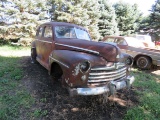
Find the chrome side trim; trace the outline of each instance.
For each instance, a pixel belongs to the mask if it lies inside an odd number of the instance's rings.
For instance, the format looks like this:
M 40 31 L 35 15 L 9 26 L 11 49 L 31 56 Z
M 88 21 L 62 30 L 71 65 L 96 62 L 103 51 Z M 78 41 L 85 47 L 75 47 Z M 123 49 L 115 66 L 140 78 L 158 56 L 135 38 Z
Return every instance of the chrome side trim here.
M 41 42 L 52 43 L 52 42 L 40 40 L 37 40 Z
M 61 62 L 50 56 L 49 55 L 50 58 L 64 66 L 68 68 L 70 67 Z
M 68 47 L 77 49 L 90 52 L 97 54 L 99 54 L 99 52 L 91 50 L 78 47 L 68 45 L 57 43 L 54 44 L 58 45 Z

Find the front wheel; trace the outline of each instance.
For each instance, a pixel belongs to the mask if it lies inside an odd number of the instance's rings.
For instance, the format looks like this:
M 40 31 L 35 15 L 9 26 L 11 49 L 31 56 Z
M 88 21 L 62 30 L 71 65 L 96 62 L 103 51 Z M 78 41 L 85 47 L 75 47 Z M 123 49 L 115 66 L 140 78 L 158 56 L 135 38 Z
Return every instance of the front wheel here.
M 31 63 L 36 63 L 37 62 L 36 59 L 37 53 L 36 55 L 36 50 L 37 49 L 33 48 L 31 50 Z
M 141 69 L 150 69 L 152 64 L 151 63 L 151 59 L 149 57 L 145 56 L 141 56 L 137 58 L 136 63 L 137 67 Z

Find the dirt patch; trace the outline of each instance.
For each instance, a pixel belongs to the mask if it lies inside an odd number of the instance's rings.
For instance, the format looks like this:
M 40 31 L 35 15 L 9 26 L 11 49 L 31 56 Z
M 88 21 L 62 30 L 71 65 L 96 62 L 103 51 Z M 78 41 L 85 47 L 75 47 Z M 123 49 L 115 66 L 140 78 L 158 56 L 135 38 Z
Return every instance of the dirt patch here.
M 42 111 L 41 116 L 36 117 L 38 118 L 32 117 L 35 119 L 56 120 L 81 120 L 79 119 L 86 120 L 109 120 L 107 119 L 119 120 L 123 119 L 124 115 L 129 107 L 134 105 L 139 102 L 135 96 L 134 89 L 133 87 L 130 91 L 120 90 L 117 95 L 113 98 L 119 98 L 113 100 L 106 103 L 102 103 L 102 97 L 100 96 L 85 96 L 69 97 L 68 93 L 64 88 L 63 89 L 59 83 L 52 84 L 52 80 L 50 76 L 48 75 L 48 71 L 39 64 L 31 64 L 30 62 L 30 58 L 28 57 L 24 57 L 21 62 L 22 63 L 22 67 L 24 71 L 24 77 L 22 81 L 22 85 L 26 87 L 30 94 L 34 97 L 36 102 L 35 103 L 30 110 L 33 111 L 38 110 Z M 22 117 L 25 119 L 31 119 L 26 116 Z M 124 104 L 119 104 L 119 101 L 123 103 Z

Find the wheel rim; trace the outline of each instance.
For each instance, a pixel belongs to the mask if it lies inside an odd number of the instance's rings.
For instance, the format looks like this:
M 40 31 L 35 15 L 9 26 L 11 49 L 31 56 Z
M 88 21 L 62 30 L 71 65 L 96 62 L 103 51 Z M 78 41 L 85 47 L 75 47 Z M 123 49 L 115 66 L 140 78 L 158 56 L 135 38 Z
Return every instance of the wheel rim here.
M 148 64 L 148 60 L 144 57 L 140 57 L 137 61 L 137 66 L 141 68 L 146 68 Z

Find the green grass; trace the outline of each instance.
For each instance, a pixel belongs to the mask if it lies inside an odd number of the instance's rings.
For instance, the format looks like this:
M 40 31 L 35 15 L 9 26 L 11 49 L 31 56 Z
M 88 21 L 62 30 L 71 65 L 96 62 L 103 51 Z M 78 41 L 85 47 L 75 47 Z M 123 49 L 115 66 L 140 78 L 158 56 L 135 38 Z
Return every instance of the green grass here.
M 38 108 L 30 111 L 30 108 L 33 104 L 35 100 L 34 99 L 21 84 L 21 81 L 20 81 L 23 77 L 23 71 L 21 66 L 20 61 L 23 56 L 29 56 L 30 54 L 30 49 L 28 48 L 19 47 L 7 46 L 0 46 L 0 120 L 7 120 L 22 119 L 23 114 L 27 114 L 29 119 L 36 118 L 38 118 L 47 114 L 47 110 L 41 110 L 41 108 Z M 133 69 L 132 71 L 132 75 L 134 75 L 136 80 L 135 80 L 134 84 L 135 92 L 137 93 L 135 97 L 137 97 L 139 102 L 135 105 L 129 108 L 128 109 L 124 117 L 125 120 L 156 120 L 160 119 L 160 75 L 155 75 L 151 73 L 147 73 L 144 71 L 138 71 L 137 69 Z M 46 102 L 46 98 L 41 98 L 40 101 L 42 102 Z
M 139 71 L 135 69 L 132 72 L 133 75 L 135 76 L 136 80 L 134 84 L 134 87 L 137 88 L 137 91 L 136 91 L 139 98 L 139 104 L 136 106 L 128 110 L 126 115 L 125 116 L 125 120 L 156 120 L 160 119 L 160 83 L 157 81 L 160 80 L 160 75 L 155 75 L 151 73 L 147 73 L 144 71 Z
M 48 112 L 47 110 L 41 110 L 37 109 L 33 112 L 33 116 L 37 118 L 42 116 L 46 116 Z
M 20 62 L 21 57 L 19 57 L 22 52 L 24 56 L 25 55 L 28 55 L 29 51 L 29 49 L 27 48 L 18 47 L 8 46 L 0 46 L 0 119 L 3 120 L 10 120 L 19 119 L 20 115 L 21 114 L 25 114 L 22 112 L 30 108 L 30 106 L 34 103 L 34 99 L 31 96 L 24 88 L 20 87 L 20 81 L 18 80 L 21 80 L 23 76 L 23 71 L 21 67 L 19 62 Z M 24 54 L 25 53 L 27 54 Z

